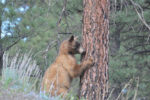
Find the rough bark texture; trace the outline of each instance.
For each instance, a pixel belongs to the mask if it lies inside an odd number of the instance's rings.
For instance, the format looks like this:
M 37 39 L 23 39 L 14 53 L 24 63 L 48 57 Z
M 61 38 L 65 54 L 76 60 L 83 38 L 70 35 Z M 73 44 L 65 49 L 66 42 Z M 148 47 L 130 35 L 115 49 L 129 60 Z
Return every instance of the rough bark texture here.
M 107 99 L 108 87 L 108 46 L 109 38 L 108 40 L 109 28 L 109 19 L 108 21 L 109 13 L 109 1 L 107 0 L 83 0 L 84 13 L 83 14 L 83 46 L 86 50 L 86 54 L 84 58 L 85 59 L 86 59 L 90 56 L 92 56 L 94 60 L 95 63 L 93 67 L 86 71 L 83 76 L 81 76 L 80 98 L 83 97 L 87 100 L 105 100 Z

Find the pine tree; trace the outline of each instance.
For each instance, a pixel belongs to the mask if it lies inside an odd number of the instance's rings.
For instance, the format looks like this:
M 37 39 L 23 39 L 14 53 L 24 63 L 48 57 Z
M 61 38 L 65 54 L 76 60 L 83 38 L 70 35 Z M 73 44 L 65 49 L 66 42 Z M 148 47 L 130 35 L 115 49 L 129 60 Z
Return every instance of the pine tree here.
M 83 5 L 84 9 L 83 16 L 83 47 L 85 48 L 86 52 L 85 58 L 83 59 L 87 59 L 90 56 L 92 56 L 94 60 L 94 66 L 87 71 L 85 73 L 81 78 L 81 84 L 80 93 L 80 97 L 84 97 L 87 100 L 104 100 L 107 98 L 108 88 L 108 42 L 109 24 L 109 19 L 108 21 L 109 15 L 109 1 L 107 0 L 83 0 Z

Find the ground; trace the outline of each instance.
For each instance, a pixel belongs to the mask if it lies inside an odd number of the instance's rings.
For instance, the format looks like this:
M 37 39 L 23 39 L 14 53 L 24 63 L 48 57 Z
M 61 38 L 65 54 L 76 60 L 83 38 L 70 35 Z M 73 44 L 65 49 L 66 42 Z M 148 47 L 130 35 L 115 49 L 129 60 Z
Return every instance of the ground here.
M 21 90 L 17 90 L 13 89 L 9 86 L 5 86 L 3 83 L 2 85 L 1 78 L 0 76 L 0 100 L 63 100 L 58 98 L 60 97 L 52 97 L 48 98 L 47 96 L 43 96 L 43 94 L 41 99 L 41 95 L 34 92 L 30 92 L 32 91 L 26 93 Z M 78 84 L 79 86 L 79 78 L 77 78 L 73 80 L 72 87 L 74 87 L 70 90 L 72 91 L 71 93 L 73 92 L 74 95 L 76 95 L 79 88 Z M 73 98 L 72 100 L 74 100 Z
M 43 100 L 39 98 L 38 98 L 36 94 L 32 92 L 33 93 L 28 93 L 20 92 L 13 90 L 7 87 L 8 88 L 4 88 L 1 82 L 0 83 L 0 100 Z

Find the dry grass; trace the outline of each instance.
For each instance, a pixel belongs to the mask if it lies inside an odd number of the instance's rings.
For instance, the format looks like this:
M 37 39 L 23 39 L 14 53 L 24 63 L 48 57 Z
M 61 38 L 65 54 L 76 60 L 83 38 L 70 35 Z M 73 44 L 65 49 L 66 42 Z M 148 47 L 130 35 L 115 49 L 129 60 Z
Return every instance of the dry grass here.
M 13 86 L 16 85 L 23 87 L 27 87 L 31 89 L 35 89 L 37 87 L 35 87 L 38 81 L 40 81 L 41 77 L 41 72 L 37 64 L 36 65 L 36 61 L 32 60 L 32 56 L 31 53 L 26 54 L 22 54 L 18 53 L 13 57 L 10 57 L 8 53 L 5 53 L 3 58 L 3 62 L 2 79 L 2 83 L 8 85 L 8 84 Z M 32 76 L 34 77 L 31 77 Z

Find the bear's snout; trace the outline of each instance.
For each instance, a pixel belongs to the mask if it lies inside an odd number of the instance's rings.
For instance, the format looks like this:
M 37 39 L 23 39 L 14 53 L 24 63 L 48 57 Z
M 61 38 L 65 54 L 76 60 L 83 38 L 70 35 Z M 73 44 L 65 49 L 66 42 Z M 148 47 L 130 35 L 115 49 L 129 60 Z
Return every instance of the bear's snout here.
M 83 54 L 85 51 L 83 47 L 81 46 L 80 46 L 78 51 L 79 51 L 80 54 Z

